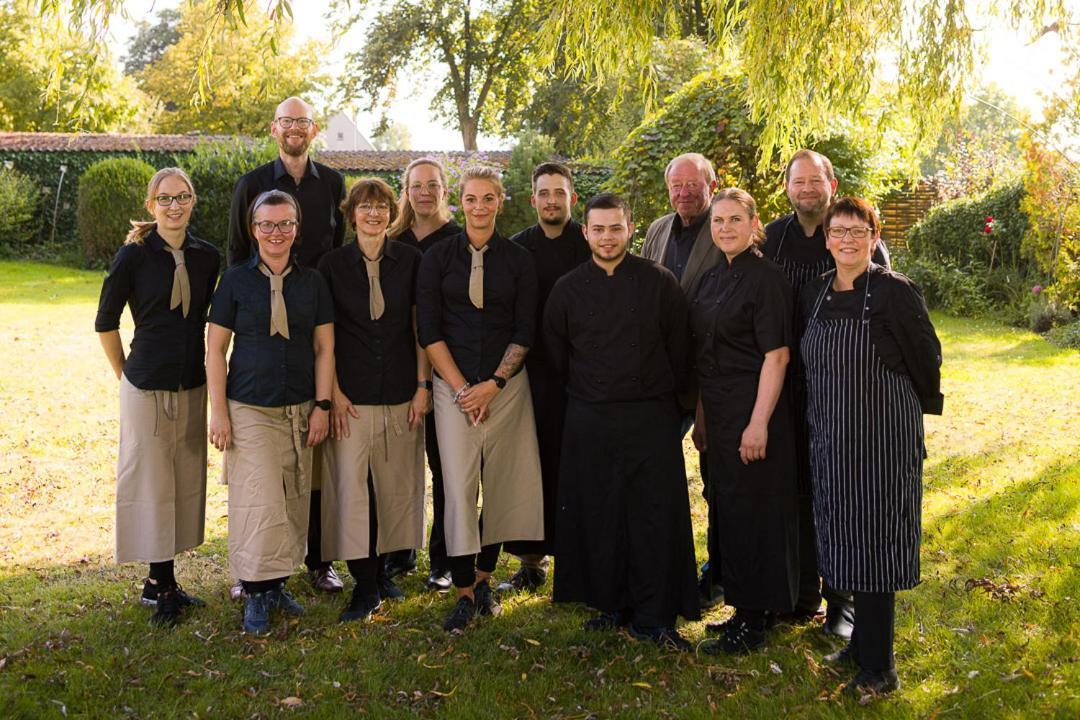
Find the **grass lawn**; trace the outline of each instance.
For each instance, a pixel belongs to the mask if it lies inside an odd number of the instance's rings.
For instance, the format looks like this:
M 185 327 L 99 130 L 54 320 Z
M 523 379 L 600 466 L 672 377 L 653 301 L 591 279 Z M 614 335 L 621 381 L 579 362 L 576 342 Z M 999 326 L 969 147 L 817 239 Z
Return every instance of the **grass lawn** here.
M 552 606 L 545 595 L 508 599 L 503 617 L 482 619 L 464 637 L 448 637 L 439 629 L 451 599 L 422 592 L 419 573 L 402 582 L 409 597 L 365 625 L 344 627 L 335 621 L 344 599 L 315 597 L 299 576 L 290 585 L 308 612 L 298 623 L 276 620 L 271 637 L 256 640 L 239 632 L 239 607 L 227 601 L 225 488 L 212 482 L 208 496 L 206 544 L 178 559 L 178 575 L 185 588 L 209 602 L 173 631 L 152 631 L 137 599 L 145 567 L 112 564 L 114 471 L 117 430 L 117 387 L 92 329 L 101 274 L 27 263 L 0 262 L 0 334 L 5 372 L 0 378 L 0 705 L 3 717 L 304 717 L 367 716 L 575 718 L 660 717 L 1080 717 L 1080 352 L 1057 349 L 1033 334 L 998 325 L 934 316 L 946 352 L 944 417 L 928 417 L 922 586 L 899 595 L 896 646 L 901 691 L 863 707 L 837 694 L 848 675 L 819 665 L 820 657 L 836 647 L 815 624 L 781 628 L 770 635 L 767 651 L 734 659 L 665 652 L 618 634 L 592 635 L 579 630 L 585 610 Z M 691 464 L 698 553 L 702 557 L 705 514 L 695 467 Z M 694 642 L 704 639 L 703 621 L 682 627 Z M 211 478 L 217 478 L 220 455 L 211 449 Z M 728 610 L 715 609 L 705 619 L 720 620 Z M 496 573 L 503 578 L 515 569 L 505 562 Z

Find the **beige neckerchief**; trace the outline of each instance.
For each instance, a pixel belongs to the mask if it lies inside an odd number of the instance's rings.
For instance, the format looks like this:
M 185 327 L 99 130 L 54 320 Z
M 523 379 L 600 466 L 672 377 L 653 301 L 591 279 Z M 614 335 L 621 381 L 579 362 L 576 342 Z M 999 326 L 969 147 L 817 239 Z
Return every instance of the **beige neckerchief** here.
M 289 339 L 289 335 L 287 311 L 283 295 L 283 280 L 292 270 L 294 266 L 290 265 L 279 275 L 275 275 L 264 263 L 260 262 L 258 266 L 260 271 L 269 278 L 271 291 L 270 296 L 271 319 L 270 326 L 270 335 L 279 334 L 285 339 Z

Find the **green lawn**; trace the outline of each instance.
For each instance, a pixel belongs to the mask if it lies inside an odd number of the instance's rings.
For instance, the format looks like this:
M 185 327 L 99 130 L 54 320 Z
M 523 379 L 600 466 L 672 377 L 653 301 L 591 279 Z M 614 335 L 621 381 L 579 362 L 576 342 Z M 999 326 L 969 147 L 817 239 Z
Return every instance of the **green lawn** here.
M 946 415 L 928 418 L 922 586 L 899 598 L 896 651 L 903 689 L 864 708 L 836 694 L 847 676 L 819 665 L 821 656 L 835 647 L 814 624 L 782 629 L 771 635 L 768 650 L 739 660 L 674 654 L 616 635 L 587 635 L 578 629 L 585 611 L 552 606 L 543 595 L 509 599 L 503 617 L 481 621 L 463 637 L 447 637 L 439 627 L 451 600 L 422 592 L 415 574 L 402 583 L 410 597 L 366 625 L 344 627 L 335 621 L 342 599 L 314 597 L 299 577 L 290 585 L 309 611 L 299 622 L 277 622 L 270 638 L 257 640 L 239 632 L 239 608 L 227 600 L 225 491 L 215 482 L 209 490 L 206 544 L 177 561 L 184 587 L 210 602 L 174 631 L 152 631 L 138 599 L 144 567 L 112 564 L 114 462 L 118 389 L 92 332 L 101 274 L 27 263 L 0 262 L 0 334 L 5 372 L 0 378 L 0 679 L 3 717 L 331 717 L 335 716 L 506 717 L 941 717 L 1080 717 L 1080 602 L 1080 352 L 1057 349 L 1032 334 L 992 324 L 934 316 L 945 347 Z M 700 558 L 703 545 L 704 514 L 696 475 L 691 493 Z M 703 639 L 703 622 L 682 628 L 694 642 Z M 211 478 L 217 478 L 219 455 L 211 450 Z M 705 619 L 723 618 L 720 608 Z

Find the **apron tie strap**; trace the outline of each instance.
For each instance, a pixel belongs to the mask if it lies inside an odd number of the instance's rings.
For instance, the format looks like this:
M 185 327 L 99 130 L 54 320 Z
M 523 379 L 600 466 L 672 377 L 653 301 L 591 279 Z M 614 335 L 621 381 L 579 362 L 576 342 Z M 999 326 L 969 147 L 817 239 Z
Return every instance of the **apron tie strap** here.
M 308 430 L 308 420 L 307 403 L 302 404 L 288 405 L 284 408 L 286 417 L 290 422 L 294 451 L 296 455 L 296 464 L 298 469 L 296 494 L 300 494 L 299 489 L 305 486 L 304 464 L 301 462 L 302 454 L 305 449 L 304 444 L 304 435 Z

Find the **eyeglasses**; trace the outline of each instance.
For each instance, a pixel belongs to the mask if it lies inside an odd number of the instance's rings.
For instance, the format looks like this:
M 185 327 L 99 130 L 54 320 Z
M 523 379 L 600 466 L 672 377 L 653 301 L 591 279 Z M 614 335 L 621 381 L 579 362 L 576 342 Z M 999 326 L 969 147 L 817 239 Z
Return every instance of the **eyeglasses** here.
M 704 184 L 696 181 L 690 181 L 688 182 L 674 182 L 669 184 L 669 190 L 676 193 L 680 192 L 685 189 L 688 192 L 693 193 L 701 190 L 704 186 Z
M 356 206 L 355 211 L 364 214 L 372 214 L 379 215 L 388 214 L 390 211 L 390 206 L 386 203 L 380 203 L 373 205 L 369 203 L 361 203 Z
M 269 235 L 273 233 L 276 228 L 282 235 L 290 235 L 296 231 L 298 224 L 295 220 L 284 220 L 277 222 L 267 221 L 253 222 L 253 226 L 264 234 Z
M 868 227 L 852 227 L 850 228 L 837 226 L 833 226 L 828 229 L 827 233 L 830 238 L 837 239 L 842 239 L 849 236 L 854 239 L 865 239 L 871 234 L 872 229 Z
M 295 118 L 286 116 L 282 116 L 275 119 L 281 128 L 288 129 L 295 127 L 302 130 L 308 130 L 315 122 L 310 118 Z
M 191 202 L 194 196 L 189 192 L 183 192 L 176 195 L 159 194 L 155 196 L 154 200 L 159 207 L 170 207 L 174 202 L 180 206 L 186 206 Z
M 419 182 L 410 184 L 408 188 L 411 193 L 419 193 L 423 190 L 425 190 L 432 194 L 437 194 L 442 189 L 442 185 L 437 181 L 430 181 L 426 183 L 419 183 Z

